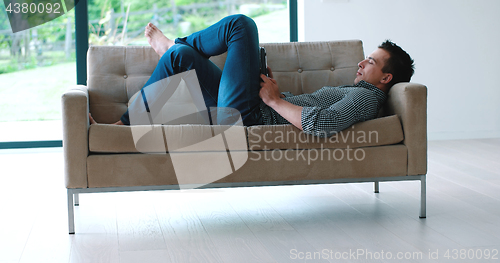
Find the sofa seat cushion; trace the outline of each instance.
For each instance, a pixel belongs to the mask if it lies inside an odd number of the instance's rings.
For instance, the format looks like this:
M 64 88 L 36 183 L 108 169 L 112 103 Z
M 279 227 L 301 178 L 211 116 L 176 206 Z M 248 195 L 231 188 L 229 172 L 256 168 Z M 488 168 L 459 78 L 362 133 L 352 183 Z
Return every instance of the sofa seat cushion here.
M 403 134 L 399 118 L 394 115 L 356 124 L 345 130 L 333 136 L 326 138 L 321 138 L 305 134 L 292 125 L 263 125 L 246 127 L 240 126 L 180 125 L 153 125 L 123 126 L 104 124 L 95 124 L 90 126 L 89 133 L 89 151 L 96 153 L 154 153 L 177 152 L 188 152 L 249 150 L 298 149 L 355 148 L 371 146 L 389 145 L 398 143 L 403 140 Z
M 90 126 L 89 133 L 89 148 L 90 152 L 101 153 L 154 153 L 177 152 L 192 152 L 238 150 L 247 150 L 246 130 L 244 126 L 210 125 L 196 125 L 192 124 L 176 125 L 145 125 L 129 126 L 102 124 L 95 124 Z
M 355 148 L 396 144 L 402 142 L 404 138 L 401 123 L 397 115 L 393 115 L 355 124 L 348 128 L 332 136 L 325 138 L 305 134 L 293 125 L 263 125 L 247 127 L 249 149 L 253 151 L 258 150 L 291 149 L 312 149 Z

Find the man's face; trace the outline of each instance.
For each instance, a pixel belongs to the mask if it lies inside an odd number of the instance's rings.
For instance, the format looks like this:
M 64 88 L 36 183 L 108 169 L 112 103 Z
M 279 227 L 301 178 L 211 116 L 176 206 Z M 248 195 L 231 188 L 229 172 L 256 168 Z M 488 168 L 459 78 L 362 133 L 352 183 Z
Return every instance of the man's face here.
M 385 86 L 392 78 L 392 74 L 382 72 L 382 69 L 390 56 L 388 52 L 383 49 L 379 48 L 358 64 L 359 69 L 358 69 L 354 83 L 356 84 L 363 80 L 373 85 L 378 87 Z M 390 79 L 388 79 L 388 75 L 390 75 Z

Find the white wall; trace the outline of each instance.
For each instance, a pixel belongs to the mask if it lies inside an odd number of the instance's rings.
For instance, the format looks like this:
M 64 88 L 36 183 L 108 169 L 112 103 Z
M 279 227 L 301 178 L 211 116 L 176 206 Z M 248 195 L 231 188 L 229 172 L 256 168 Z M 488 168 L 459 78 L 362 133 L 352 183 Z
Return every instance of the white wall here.
M 500 137 L 500 15 L 500 0 L 299 0 L 299 41 L 320 41 L 329 40 L 362 39 L 366 56 L 386 39 L 391 39 L 405 49 L 415 60 L 417 70 L 411 82 L 422 83 L 428 87 L 428 131 L 429 139 L 455 139 Z

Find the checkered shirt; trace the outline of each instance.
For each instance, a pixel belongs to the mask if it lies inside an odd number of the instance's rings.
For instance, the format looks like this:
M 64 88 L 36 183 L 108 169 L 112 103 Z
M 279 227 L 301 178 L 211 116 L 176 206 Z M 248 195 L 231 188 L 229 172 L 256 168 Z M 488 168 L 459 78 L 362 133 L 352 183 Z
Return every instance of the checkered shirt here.
M 305 133 L 321 137 L 331 136 L 347 128 L 356 123 L 373 119 L 377 116 L 380 109 L 383 104 L 387 99 L 387 95 L 375 86 L 364 81 L 360 81 L 358 84 L 335 87 L 324 87 L 310 94 L 303 94 L 294 96 L 288 92 L 283 93 L 286 97 L 283 99 L 295 105 L 302 106 L 301 119 L 302 128 Z M 262 102 L 260 106 L 263 124 L 267 125 L 282 124 L 291 124 L 270 107 Z

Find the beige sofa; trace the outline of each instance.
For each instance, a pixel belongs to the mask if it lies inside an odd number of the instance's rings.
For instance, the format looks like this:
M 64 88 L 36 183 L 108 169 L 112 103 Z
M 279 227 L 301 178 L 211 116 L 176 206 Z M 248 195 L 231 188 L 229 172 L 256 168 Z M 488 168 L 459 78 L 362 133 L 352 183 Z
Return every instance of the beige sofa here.
M 412 83 L 399 83 L 390 90 L 388 100 L 377 119 L 356 124 L 333 137 L 323 139 L 305 134 L 291 125 L 261 126 L 216 126 L 193 124 L 142 126 L 116 126 L 104 124 L 90 125 L 86 113 L 90 112 L 98 123 L 111 123 L 117 121 L 127 108 L 127 104 L 133 95 L 140 90 L 152 72 L 159 59 L 155 52 L 149 47 L 125 47 L 91 46 L 88 53 L 88 86 L 75 86 L 62 95 L 63 119 L 63 142 L 65 162 L 65 175 L 68 198 L 69 233 L 75 233 L 74 205 L 78 205 L 78 193 L 129 191 L 223 187 L 360 182 L 375 182 L 375 192 L 379 192 L 379 181 L 421 180 L 420 218 L 426 217 L 425 177 L 427 170 L 427 148 L 426 115 L 427 87 Z M 309 93 L 324 86 L 352 84 L 358 64 L 364 57 L 361 41 L 334 41 L 328 42 L 261 44 L 267 49 L 269 65 L 272 69 L 281 89 L 296 94 Z M 140 139 L 152 141 L 156 146 L 145 151 L 138 148 L 138 134 L 142 134 Z M 211 58 L 219 67 L 223 68 L 225 56 Z M 180 101 L 187 94 L 178 93 Z

